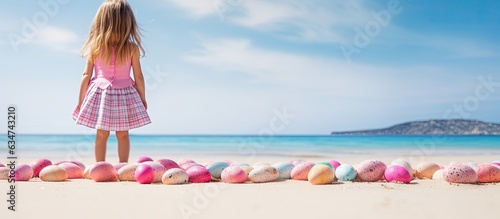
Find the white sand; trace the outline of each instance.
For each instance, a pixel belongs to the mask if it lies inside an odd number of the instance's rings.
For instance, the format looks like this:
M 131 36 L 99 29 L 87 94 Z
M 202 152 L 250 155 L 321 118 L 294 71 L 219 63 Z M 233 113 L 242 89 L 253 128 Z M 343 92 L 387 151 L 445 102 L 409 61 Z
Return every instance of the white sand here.
M 452 185 L 443 181 L 427 180 L 416 180 L 411 184 L 407 185 L 388 183 L 354 183 L 348 182 L 322 186 L 314 186 L 305 181 L 288 181 L 260 184 L 234 184 L 216 183 L 170 186 L 158 184 L 154 185 L 141 185 L 133 182 L 97 183 L 87 180 L 73 180 L 61 183 L 46 183 L 35 179 L 29 182 L 17 183 L 17 209 L 15 213 L 7 211 L 7 204 L 4 200 L 0 210 L 0 218 L 156 218 L 311 218 L 475 218 L 500 218 L 500 184 L 476 185 Z M 418 161 L 431 161 L 444 165 L 452 161 L 464 162 L 473 161 L 480 163 L 498 160 L 498 157 L 490 156 L 441 156 L 437 157 L 427 156 Z M 323 158 L 269 157 L 258 157 L 250 161 L 272 163 L 297 159 L 304 159 L 317 162 L 328 160 Z M 214 156 L 190 157 L 200 163 L 228 159 Z M 341 162 L 355 164 L 369 157 L 344 157 Z M 0 189 L 3 194 L 2 198 L 6 201 L 8 185 L 6 181 L 0 181 Z M 230 161 L 249 162 L 243 157 L 230 157 Z M 397 157 L 379 159 L 387 163 Z M 26 158 L 19 162 L 30 163 L 32 159 Z M 92 160 L 86 159 L 83 163 L 90 164 Z M 177 161 L 180 157 L 171 157 Z M 164 157 L 152 157 L 158 159 Z

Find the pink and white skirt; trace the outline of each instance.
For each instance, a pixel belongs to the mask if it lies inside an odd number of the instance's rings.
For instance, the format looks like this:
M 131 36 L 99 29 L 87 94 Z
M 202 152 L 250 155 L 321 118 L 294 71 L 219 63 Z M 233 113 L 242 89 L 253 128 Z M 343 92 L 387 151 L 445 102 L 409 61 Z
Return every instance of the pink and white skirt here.
M 111 131 L 125 131 L 147 125 L 147 124 L 151 123 L 150 118 L 136 88 L 132 86 L 125 88 L 112 88 L 102 89 L 93 83 L 91 83 L 88 89 L 84 100 L 79 110 L 77 107 L 73 112 L 72 116 L 76 123 L 77 124 L 86 126 L 90 128 Z

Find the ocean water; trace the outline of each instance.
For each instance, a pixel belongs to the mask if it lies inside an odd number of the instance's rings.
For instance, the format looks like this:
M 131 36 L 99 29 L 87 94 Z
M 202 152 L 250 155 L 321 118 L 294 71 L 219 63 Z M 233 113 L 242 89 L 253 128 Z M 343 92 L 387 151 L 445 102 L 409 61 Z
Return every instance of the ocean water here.
M 265 156 L 281 156 L 332 157 L 366 155 L 448 155 L 500 155 L 500 136 L 201 136 L 179 135 L 130 135 L 132 155 L 143 154 L 150 155 L 156 153 L 168 155 L 198 155 Z M 45 156 L 65 156 L 69 159 L 85 157 L 93 157 L 93 142 L 95 137 L 91 135 L 17 135 L 16 153 L 20 156 L 30 157 Z M 108 155 L 116 154 L 117 142 L 115 136 L 111 135 L 108 141 Z M 7 155 L 7 136 L 1 135 L 0 141 L 6 143 L 0 149 L 0 154 Z

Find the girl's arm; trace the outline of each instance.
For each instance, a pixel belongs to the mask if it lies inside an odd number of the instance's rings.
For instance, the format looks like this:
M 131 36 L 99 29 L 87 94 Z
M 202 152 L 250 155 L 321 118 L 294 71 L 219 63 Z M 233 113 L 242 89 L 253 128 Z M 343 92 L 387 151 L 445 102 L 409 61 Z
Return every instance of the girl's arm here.
M 132 56 L 132 67 L 135 81 L 135 85 L 137 90 L 146 109 L 147 109 L 147 105 L 145 93 L 145 84 L 144 79 L 141 68 L 140 61 L 140 53 L 139 49 L 136 45 L 133 53 Z
M 81 81 L 80 91 L 79 95 L 79 99 L 78 103 L 77 108 L 80 108 L 86 94 L 89 84 L 92 74 L 93 68 L 93 64 L 91 60 L 89 59 L 88 58 L 86 65 Z

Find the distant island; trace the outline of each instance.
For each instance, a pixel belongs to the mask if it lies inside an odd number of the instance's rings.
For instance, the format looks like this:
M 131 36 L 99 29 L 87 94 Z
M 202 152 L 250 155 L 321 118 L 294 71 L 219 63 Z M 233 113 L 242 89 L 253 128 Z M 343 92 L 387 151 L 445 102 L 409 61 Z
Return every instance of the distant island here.
M 433 120 L 409 122 L 382 129 L 352 131 L 336 132 L 332 132 L 331 135 L 500 135 L 500 124 L 491 123 L 475 120 L 452 119 L 450 120 Z

